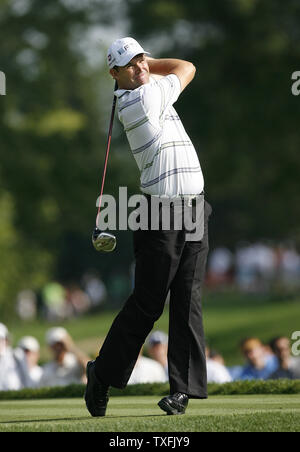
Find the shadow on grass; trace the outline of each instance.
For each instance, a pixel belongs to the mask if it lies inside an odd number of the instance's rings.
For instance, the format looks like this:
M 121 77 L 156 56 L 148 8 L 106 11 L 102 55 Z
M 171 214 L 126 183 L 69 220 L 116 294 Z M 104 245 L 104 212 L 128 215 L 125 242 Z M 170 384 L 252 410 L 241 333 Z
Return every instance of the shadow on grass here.
M 108 419 L 132 418 L 137 418 L 156 417 L 165 416 L 164 412 L 163 414 L 145 415 L 131 415 L 115 416 L 107 415 L 109 416 L 97 417 L 88 416 L 80 417 L 61 418 L 45 419 L 28 419 L 24 420 L 4 421 L 0 421 L 0 425 L 3 424 L 19 424 L 36 422 L 38 423 L 67 421 L 80 421 L 91 420 Z

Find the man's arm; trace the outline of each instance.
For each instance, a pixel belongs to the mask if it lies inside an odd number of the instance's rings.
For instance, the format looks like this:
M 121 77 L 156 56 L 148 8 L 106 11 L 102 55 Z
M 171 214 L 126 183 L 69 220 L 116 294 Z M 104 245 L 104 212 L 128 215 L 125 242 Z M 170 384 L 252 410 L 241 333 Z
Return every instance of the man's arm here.
M 69 334 L 68 333 L 63 340 L 63 342 L 67 351 L 73 353 L 77 360 L 84 373 L 87 363 L 89 361 L 89 357 L 83 352 L 77 348 L 73 340 Z
M 181 92 L 185 89 L 188 84 L 192 81 L 195 75 L 196 69 L 194 65 L 190 62 L 184 60 L 174 59 L 157 59 L 146 57 L 149 66 L 150 74 L 154 74 L 158 75 L 163 76 L 174 74 L 179 78 L 181 85 Z

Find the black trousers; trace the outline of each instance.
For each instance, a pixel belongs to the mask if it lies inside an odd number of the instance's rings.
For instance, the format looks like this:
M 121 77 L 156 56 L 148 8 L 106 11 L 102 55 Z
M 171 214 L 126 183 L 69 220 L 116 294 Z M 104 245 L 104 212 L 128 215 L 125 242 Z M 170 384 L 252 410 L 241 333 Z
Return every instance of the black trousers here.
M 205 343 L 202 316 L 201 295 L 205 272 L 208 250 L 208 219 L 211 212 L 211 206 L 205 201 L 204 230 L 204 235 L 201 241 L 185 241 L 185 230 L 167 230 L 147 231 L 139 230 L 134 232 L 134 250 L 136 262 L 135 279 L 135 286 L 133 292 L 115 319 L 96 359 L 96 375 L 105 383 L 118 388 L 124 388 L 128 382 L 142 346 L 153 327 L 155 322 L 162 314 L 167 295 L 170 290 L 169 326 L 168 363 L 170 390 L 171 394 L 177 392 L 185 393 L 192 398 L 207 398 L 206 360 L 205 355 Z

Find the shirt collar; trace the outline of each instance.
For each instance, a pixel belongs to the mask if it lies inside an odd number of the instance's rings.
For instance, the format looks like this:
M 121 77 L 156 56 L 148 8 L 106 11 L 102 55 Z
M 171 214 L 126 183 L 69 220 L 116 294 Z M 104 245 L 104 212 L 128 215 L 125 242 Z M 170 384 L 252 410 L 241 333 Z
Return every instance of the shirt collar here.
M 133 90 L 119 89 L 115 91 L 114 90 L 114 94 L 119 98 L 124 94 L 127 92 L 131 92 Z
M 119 89 L 115 91 L 114 90 L 114 94 L 119 98 L 124 94 L 127 92 L 129 92 L 129 93 L 135 90 L 123 89 Z M 149 83 L 150 83 L 155 80 L 150 76 L 150 78 Z M 139 88 L 135 88 L 138 89 L 142 86 L 143 86 L 142 84 Z

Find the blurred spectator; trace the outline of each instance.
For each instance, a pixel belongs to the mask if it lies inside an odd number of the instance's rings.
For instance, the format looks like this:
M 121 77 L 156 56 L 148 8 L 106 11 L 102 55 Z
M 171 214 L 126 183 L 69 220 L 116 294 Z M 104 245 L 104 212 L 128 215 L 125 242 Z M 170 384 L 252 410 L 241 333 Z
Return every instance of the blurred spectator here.
M 256 243 L 239 247 L 236 253 L 236 281 L 240 290 L 248 292 L 264 292 L 270 289 L 271 285 L 276 273 L 276 258 L 275 251 L 270 247 L 261 243 Z
M 18 344 L 18 348 L 24 352 L 27 364 L 28 372 L 29 379 L 27 385 L 29 387 L 37 387 L 40 382 L 42 374 L 42 368 L 38 364 L 40 356 L 40 346 L 38 342 L 34 337 L 30 336 L 26 336 L 20 339 Z
M 207 281 L 208 285 L 214 288 L 219 287 L 223 287 L 232 284 L 233 278 L 233 273 L 234 257 L 230 250 L 221 246 L 220 248 L 217 248 L 210 253 L 208 264 Z
M 241 350 L 246 360 L 246 366 L 238 366 L 232 367 L 228 369 L 233 380 L 243 380 L 264 379 L 268 379 L 272 373 L 276 370 L 278 366 L 278 362 L 276 357 L 269 354 L 265 352 L 265 349 L 262 343 L 259 339 L 252 337 L 254 338 L 248 338 L 242 341 L 241 346 Z
M 83 280 L 83 287 L 89 298 L 91 303 L 91 308 L 97 308 L 101 306 L 105 303 L 107 296 L 107 291 L 105 286 L 103 282 L 99 276 L 95 272 L 89 271 L 84 275 Z
M 37 314 L 37 298 L 35 293 L 31 290 L 26 290 L 19 292 L 19 293 L 17 297 L 17 302 L 16 309 L 17 313 L 22 320 L 31 320 L 35 318 Z
M 263 242 L 249 243 L 245 242 L 238 245 L 234 254 L 225 247 L 219 247 L 211 251 L 208 261 L 208 268 L 206 280 L 207 286 L 211 288 L 223 289 L 235 285 L 243 292 L 252 293 L 265 293 L 272 290 L 276 291 L 281 290 L 294 290 L 300 287 L 300 256 L 295 247 L 291 244 L 286 245 L 278 244 L 271 245 Z
M 207 376 L 207 382 L 210 383 L 223 383 L 230 382 L 233 380 L 232 379 L 227 369 L 224 365 L 210 357 L 210 351 L 208 347 L 206 347 L 206 354 Z
M 162 365 L 156 361 L 152 359 L 148 358 L 144 356 L 140 353 L 138 359 L 128 382 L 129 385 L 133 384 L 144 383 L 163 383 L 168 381 L 165 371 Z
M 284 248 L 282 251 L 280 266 L 280 270 L 281 276 L 282 281 L 285 286 L 292 288 L 299 286 L 300 274 L 300 256 L 292 246 L 288 248 Z
M 65 309 L 66 317 L 70 317 L 76 315 L 80 315 L 88 311 L 91 305 L 90 299 L 87 294 L 83 291 L 81 289 L 76 283 L 73 283 L 68 285 L 65 289 L 65 302 L 66 304 Z
M 147 352 L 150 358 L 160 363 L 163 367 L 165 371 L 166 376 L 168 379 L 168 359 L 167 355 L 168 351 L 168 335 L 161 331 L 157 330 L 150 334 L 150 335 L 146 342 L 147 348 Z
M 225 362 L 223 357 L 220 353 L 213 349 L 210 349 L 208 350 L 209 354 L 209 358 L 214 361 L 217 362 L 222 365 L 225 366 Z
M 66 316 L 66 301 L 65 299 L 66 295 L 64 287 L 60 283 L 56 282 L 50 282 L 45 285 L 42 291 L 42 300 L 46 318 L 50 321 L 64 319 Z
M 9 334 L 8 330 L 4 324 L 0 323 L 0 390 L 17 390 L 27 386 L 28 381 L 27 378 L 28 378 L 27 367 L 24 355 L 20 350 L 20 353 L 15 353 L 12 349 L 9 344 Z
M 65 329 L 61 327 L 55 327 L 47 331 L 46 336 L 46 341 L 53 355 L 53 360 L 43 366 L 43 372 L 40 383 L 40 386 L 62 386 L 74 383 L 82 383 L 84 380 L 86 365 L 89 359 L 84 353 L 77 349 L 71 338 Z
M 283 336 L 279 336 L 274 338 L 270 341 L 270 345 L 274 353 L 278 360 L 279 364 L 278 368 L 275 372 L 271 374 L 270 378 L 273 379 L 285 378 L 290 379 L 296 379 L 300 378 L 300 358 L 292 357 L 290 349 L 290 342 L 289 338 Z

